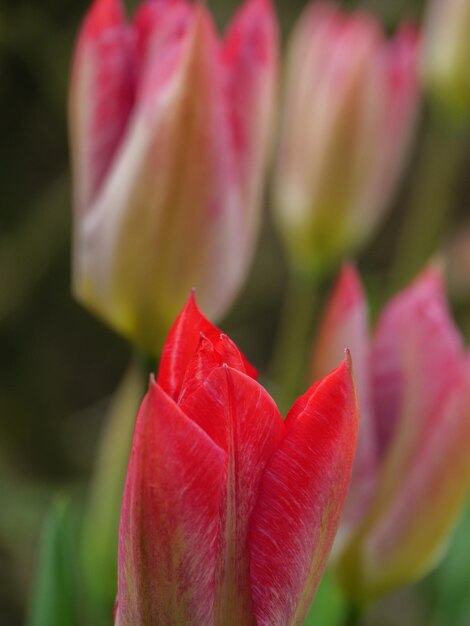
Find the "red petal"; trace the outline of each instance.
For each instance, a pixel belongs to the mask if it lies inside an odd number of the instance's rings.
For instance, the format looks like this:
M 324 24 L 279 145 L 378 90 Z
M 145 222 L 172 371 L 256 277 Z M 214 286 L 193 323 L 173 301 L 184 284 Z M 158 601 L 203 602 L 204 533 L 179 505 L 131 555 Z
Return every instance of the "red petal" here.
M 178 405 L 189 395 L 195 392 L 199 387 L 207 378 L 214 368 L 218 368 L 223 365 L 227 365 L 234 369 L 245 373 L 244 359 L 237 347 L 228 336 L 221 334 L 215 346 L 208 338 L 201 334 L 199 346 L 190 361 L 186 370 L 184 378 L 178 398 Z
M 218 346 L 221 362 L 233 363 L 233 352 L 238 350 L 233 342 L 227 343 L 224 349 L 225 340 L 220 330 L 202 315 L 196 304 L 194 293 L 191 293 L 183 309 L 176 320 L 169 334 L 163 349 L 158 376 L 158 382 L 161 386 L 173 399 L 178 400 L 187 370 L 200 344 L 202 334 L 214 345 Z M 257 378 L 257 372 L 240 353 L 238 353 L 245 372 L 253 378 Z M 227 360 L 225 360 L 224 354 L 227 354 Z
M 205 430 L 214 442 L 227 451 L 227 480 L 219 538 L 216 599 L 216 624 L 252 624 L 251 597 L 247 543 L 248 523 L 257 499 L 259 480 L 268 460 L 277 448 L 284 434 L 284 424 L 275 403 L 263 388 L 255 381 L 246 375 L 232 368 L 225 366 L 214 370 L 196 392 L 185 398 L 181 404 L 181 409 L 201 427 Z
M 76 208 L 79 214 L 89 208 L 104 181 L 127 127 L 135 96 L 136 72 L 135 44 L 133 34 L 126 22 L 121 3 L 117 0 L 95 0 L 85 20 L 77 42 L 71 79 L 69 100 L 71 124 L 70 128 L 76 193 Z
M 137 420 L 122 507 L 119 547 L 119 625 L 124 626 L 146 626 L 150 624 L 173 624 L 180 623 L 203 626 L 213 622 L 214 581 L 216 558 L 216 547 L 221 491 L 225 473 L 225 455 L 194 422 L 188 419 L 155 382 L 150 388 L 140 410 Z
M 269 462 L 261 480 L 259 499 L 252 517 L 250 536 L 250 548 L 253 604 L 258 626 L 293 626 L 302 624 L 322 575 L 338 524 L 348 486 L 353 459 L 357 432 L 357 409 L 353 381 L 347 364 L 343 363 L 340 367 L 307 392 L 286 419 L 287 435 Z
M 369 361 L 370 349 L 367 306 L 360 278 L 355 268 L 351 265 L 345 265 L 342 270 L 328 303 L 316 340 L 312 362 L 312 380 L 316 380 L 324 376 L 342 360 L 346 348 L 350 349 L 354 370 L 354 376 L 357 387 L 360 410 L 360 428 L 355 463 L 347 502 L 336 544 L 339 548 L 340 539 L 344 541 L 366 512 L 375 490 L 377 463 L 376 439 L 375 424 L 371 410 Z

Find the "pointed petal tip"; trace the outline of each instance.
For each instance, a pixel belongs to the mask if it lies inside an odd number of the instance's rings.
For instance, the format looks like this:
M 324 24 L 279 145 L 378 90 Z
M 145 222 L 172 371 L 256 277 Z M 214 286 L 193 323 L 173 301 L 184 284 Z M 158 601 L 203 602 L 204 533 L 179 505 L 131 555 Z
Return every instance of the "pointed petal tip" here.
M 259 61 L 262 65 L 274 63 L 277 56 L 277 33 L 278 29 L 274 6 L 271 0 L 248 0 L 239 8 L 233 19 L 229 28 L 224 37 L 226 58 L 230 60 L 236 59 L 241 55 L 243 50 L 248 50 L 251 61 Z
M 203 314 L 200 309 L 197 302 L 197 291 L 194 286 L 190 291 L 186 300 L 176 320 L 175 325 L 176 325 L 179 319 L 188 316 L 191 318 L 194 318 L 194 323 L 197 319 L 200 320 L 204 320 L 204 322 L 208 322 L 207 318 Z
M 187 299 L 184 308 L 189 307 L 193 307 L 198 310 L 196 295 L 196 287 L 192 287 L 190 291 Z
M 364 301 L 365 297 L 361 279 L 359 274 L 354 264 L 348 262 L 343 265 L 334 288 L 334 292 L 333 299 L 338 298 L 341 303 L 343 308 L 347 310 L 352 308 L 357 304 Z
M 439 257 L 435 257 L 418 275 L 408 288 L 411 289 L 422 289 L 434 294 L 439 297 L 445 297 L 446 291 L 445 280 L 444 276 L 445 272 L 445 266 L 443 261 Z
M 125 14 L 122 0 L 95 0 L 85 17 L 83 29 L 83 33 L 88 37 L 92 38 L 96 37 L 106 29 L 122 25 L 125 21 Z

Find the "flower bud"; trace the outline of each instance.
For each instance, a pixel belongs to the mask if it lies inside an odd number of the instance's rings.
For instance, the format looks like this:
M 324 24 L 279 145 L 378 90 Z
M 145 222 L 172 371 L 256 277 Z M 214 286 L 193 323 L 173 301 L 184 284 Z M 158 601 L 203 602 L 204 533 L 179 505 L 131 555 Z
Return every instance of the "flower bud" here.
M 430 0 L 424 25 L 421 61 L 421 68 L 423 79 L 435 99 L 453 113 L 463 113 L 470 114 L 470 39 L 468 35 L 470 27 L 470 3 L 466 0 Z
M 247 0 L 221 41 L 205 5 L 184 0 L 144 1 L 132 22 L 126 22 L 119 0 L 95 0 L 86 18 L 77 43 L 70 89 L 70 129 L 73 166 L 75 215 L 73 280 L 76 297 L 117 329 L 149 351 L 157 352 L 170 325 L 191 287 L 197 287 L 200 300 L 211 317 L 219 317 L 229 308 L 247 272 L 257 235 L 263 182 L 270 138 L 277 64 L 277 38 L 275 18 L 269 0 Z
M 233 342 L 202 316 L 191 297 L 175 324 L 164 347 L 158 379 L 152 381 L 137 418 L 122 507 L 120 528 L 117 626 L 153 626 L 157 624 L 183 624 L 187 626 L 301 626 L 306 615 L 326 563 L 346 495 L 354 453 L 357 428 L 357 407 L 349 359 L 299 397 L 284 421 L 271 397 L 255 379 L 256 374 Z
M 327 269 L 347 253 L 358 250 L 370 237 L 389 206 L 405 162 L 414 128 L 418 102 L 418 91 L 415 66 L 417 35 L 415 30 L 407 26 L 400 28 L 393 39 L 386 41 L 377 20 L 362 12 L 347 14 L 330 3 L 318 2 L 309 6 L 299 21 L 290 39 L 279 151 L 273 193 L 276 218 L 292 262 L 301 270 L 315 272 Z
M 339 354 L 339 346 L 349 346 L 356 365 L 359 398 L 362 403 L 359 439 L 351 487 L 339 534 L 340 543 L 335 546 L 334 566 L 344 590 L 355 602 L 368 602 L 398 587 L 413 582 L 434 566 L 465 503 L 470 491 L 470 358 L 449 315 L 440 272 L 430 267 L 412 284 L 392 299 L 379 317 L 375 333 L 369 339 L 364 312 L 365 303 L 359 278 L 352 267 L 347 267 L 343 272 L 328 306 L 314 358 L 316 376 Z

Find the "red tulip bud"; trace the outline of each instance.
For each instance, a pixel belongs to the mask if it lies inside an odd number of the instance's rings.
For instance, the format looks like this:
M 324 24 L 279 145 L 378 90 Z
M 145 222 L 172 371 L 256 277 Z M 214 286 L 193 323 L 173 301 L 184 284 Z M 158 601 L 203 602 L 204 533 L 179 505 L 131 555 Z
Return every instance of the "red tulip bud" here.
M 121 514 L 117 626 L 152 626 L 156 624 L 183 624 L 187 626 L 292 626 L 302 624 L 324 569 L 346 495 L 355 446 L 357 423 L 355 392 L 349 362 L 344 363 L 306 392 L 294 405 L 284 423 L 273 400 L 255 379 L 255 372 L 233 342 L 201 315 L 192 296 L 177 320 L 166 342 L 157 381 L 152 382 L 137 419 Z

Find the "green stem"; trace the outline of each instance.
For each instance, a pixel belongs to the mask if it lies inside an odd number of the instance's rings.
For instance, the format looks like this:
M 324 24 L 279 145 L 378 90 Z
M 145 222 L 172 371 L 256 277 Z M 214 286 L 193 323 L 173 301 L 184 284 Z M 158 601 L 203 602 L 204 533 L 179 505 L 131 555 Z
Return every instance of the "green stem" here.
M 389 288 L 392 293 L 403 287 L 413 278 L 436 251 L 442 240 L 453 207 L 456 184 L 459 176 L 461 163 L 467 146 L 466 140 L 467 136 L 460 128 L 453 128 L 434 118 L 428 122 L 408 205 L 404 214 L 404 221 L 390 275 Z
M 307 357 L 310 346 L 310 337 L 318 302 L 317 297 L 315 280 L 306 277 L 292 271 L 290 275 L 278 329 L 278 333 L 272 358 L 271 373 L 271 378 L 275 388 L 276 398 L 281 411 L 287 409 L 302 390 L 307 382 Z
M 134 357 L 122 381 L 116 390 L 108 410 L 97 453 L 97 458 L 91 483 L 89 500 L 84 515 L 82 542 L 82 570 L 90 613 L 90 619 L 95 624 L 104 624 L 112 609 L 116 591 L 118 531 L 122 496 L 136 415 L 147 385 L 149 372 L 147 367 L 142 367 L 141 359 Z
M 345 621 L 345 626 L 358 626 L 360 623 L 361 612 L 359 608 L 355 605 L 351 604 L 348 608 Z

